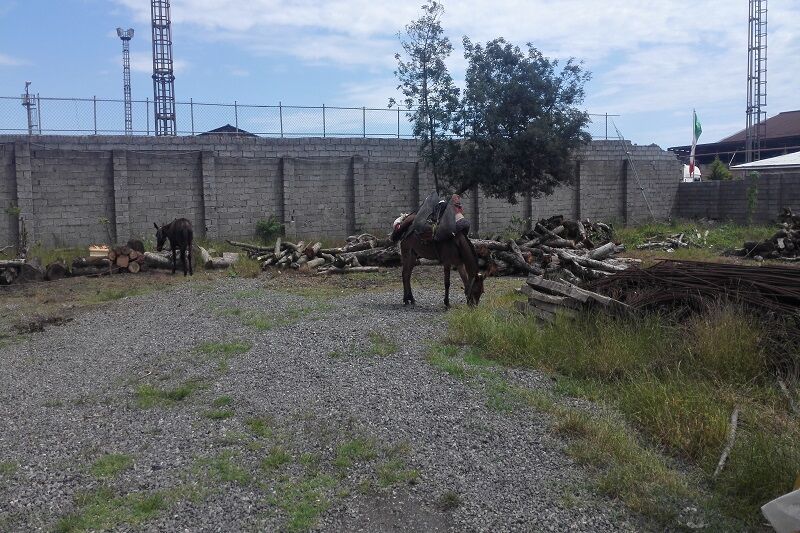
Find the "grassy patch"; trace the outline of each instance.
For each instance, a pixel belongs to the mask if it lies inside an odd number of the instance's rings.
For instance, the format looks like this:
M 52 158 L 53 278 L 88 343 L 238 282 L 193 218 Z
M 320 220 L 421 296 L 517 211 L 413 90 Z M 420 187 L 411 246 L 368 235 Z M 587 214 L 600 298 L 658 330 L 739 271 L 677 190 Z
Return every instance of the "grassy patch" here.
M 225 451 L 215 457 L 199 459 L 197 462 L 198 466 L 204 469 L 211 478 L 223 482 L 245 485 L 249 483 L 251 479 L 250 475 L 245 469 L 233 462 L 234 455 L 230 452 Z
M 230 341 L 228 342 L 212 342 L 204 343 L 198 346 L 197 351 L 210 357 L 216 360 L 220 371 L 227 371 L 230 359 L 238 355 L 248 352 L 252 347 L 251 343 L 239 341 Z
M 265 331 L 295 323 L 313 313 L 324 311 L 330 309 L 329 304 L 316 304 L 310 306 L 290 309 L 268 313 L 252 310 L 246 310 L 239 308 L 227 308 L 220 311 L 220 315 L 225 316 L 238 317 L 242 323 L 259 331 Z
M 292 457 L 286 450 L 276 445 L 275 447 L 271 448 L 268 454 L 261 462 L 261 467 L 266 470 L 270 471 L 275 470 L 291 461 Z
M 76 511 L 58 521 L 55 530 L 61 533 L 114 529 L 123 525 L 134 526 L 154 517 L 162 510 L 167 507 L 167 499 L 160 493 L 134 493 L 118 496 L 109 487 L 102 487 L 94 491 L 79 495 L 75 501 Z
M 377 455 L 377 453 L 374 440 L 360 437 L 345 442 L 339 445 L 334 463 L 337 468 L 344 469 L 350 468 L 354 462 L 361 461 L 368 461 L 374 459 Z
M 235 415 L 232 409 L 213 409 L 203 413 L 203 416 L 212 420 L 221 420 L 229 418 Z
M 386 488 L 399 483 L 406 483 L 413 484 L 417 482 L 419 474 L 416 470 L 407 468 L 405 461 L 400 458 L 396 457 L 384 462 L 377 467 L 378 483 L 381 488 Z
M 651 223 L 635 226 L 624 227 L 616 229 L 616 237 L 622 241 L 628 248 L 633 248 L 653 237 L 682 233 L 691 240 L 707 247 L 713 251 L 719 252 L 727 249 L 738 248 L 746 241 L 753 240 L 757 241 L 765 239 L 774 234 L 775 228 L 769 225 L 755 226 L 744 226 L 731 223 L 719 224 L 702 224 L 695 221 L 677 221 L 673 223 Z
M 123 471 L 131 467 L 133 463 L 133 458 L 125 454 L 107 454 L 99 459 L 91 466 L 90 471 L 95 477 L 104 478 L 113 478 Z
M 255 278 L 261 274 L 261 264 L 257 261 L 241 254 L 235 264 L 228 268 L 228 275 L 232 277 Z
M 155 387 L 151 385 L 143 385 L 138 388 L 136 392 L 137 405 L 141 408 L 150 408 L 157 405 L 170 406 L 176 403 L 184 400 L 197 389 L 202 386 L 202 382 L 198 380 L 191 380 L 171 389 L 164 389 Z
M 245 419 L 245 424 L 250 431 L 257 436 L 263 438 L 271 438 L 273 434 L 272 424 L 271 420 L 264 418 L 251 418 L 246 420 Z
M 96 304 L 109 302 L 125 298 L 144 294 L 150 291 L 142 287 L 134 287 L 124 288 L 112 288 L 99 290 L 87 296 L 86 301 L 91 304 Z
M 384 357 L 396 353 L 398 349 L 396 342 L 388 337 L 384 334 L 379 332 L 371 332 L 369 335 L 370 344 L 369 349 L 369 354 L 375 356 Z
M 576 413 L 559 414 L 559 430 L 575 439 L 569 453 L 582 461 L 599 467 L 599 489 L 666 524 L 675 523 L 683 500 L 704 501 L 720 523 L 726 523 L 719 510 L 733 519 L 746 518 L 751 525 L 760 519 L 759 505 L 791 490 L 800 462 L 800 429 L 791 424 L 787 407 L 774 392 L 774 358 L 763 326 L 751 315 L 733 307 L 715 306 L 681 324 L 676 318 L 654 315 L 635 318 L 615 318 L 590 314 L 573 321 L 562 317 L 544 327 L 528 318 L 512 314 L 502 305 L 457 309 L 450 313 L 450 338 L 479 348 L 478 354 L 462 358 L 454 357 L 454 347 L 434 346 L 429 354 L 430 363 L 459 378 L 479 375 L 485 378 L 488 407 L 505 412 L 521 402 L 553 413 L 553 400 L 511 386 L 486 371 L 484 358 L 511 366 L 535 368 L 556 374 L 556 393 L 607 403 L 620 411 L 631 428 L 642 432 L 641 443 L 623 422 Z M 741 405 L 744 423 L 741 439 L 737 439 L 726 472 L 716 484 L 708 482 L 724 443 L 732 406 Z M 658 453 L 664 452 L 691 465 L 692 476 L 682 477 Z
M 283 510 L 287 517 L 287 521 L 285 525 L 285 530 L 292 533 L 310 530 L 315 525 L 319 517 L 330 505 L 325 493 L 335 485 L 335 479 L 326 475 L 318 474 L 295 481 L 289 481 L 282 484 L 270 502 Z
M 18 468 L 18 463 L 14 461 L 0 461 L 0 475 L 5 477 L 9 477 L 14 475 Z

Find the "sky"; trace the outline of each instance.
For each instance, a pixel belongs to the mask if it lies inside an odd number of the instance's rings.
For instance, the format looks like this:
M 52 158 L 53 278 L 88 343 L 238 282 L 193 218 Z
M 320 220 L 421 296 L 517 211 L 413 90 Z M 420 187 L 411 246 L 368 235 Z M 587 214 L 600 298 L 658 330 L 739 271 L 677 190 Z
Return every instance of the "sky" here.
M 623 136 L 639 144 L 680 145 L 690 144 L 693 107 L 704 127 L 701 142 L 714 142 L 745 127 L 748 0 L 560 0 L 444 0 L 443 27 L 456 48 L 447 65 L 458 84 L 463 80 L 465 65 L 461 40 L 466 34 L 473 42 L 502 37 L 522 46 L 530 42 L 550 58 L 579 58 L 594 76 L 587 86 L 586 111 L 621 115 L 614 119 Z M 176 99 L 182 101 L 276 105 L 386 107 L 389 98 L 397 95 L 394 53 L 400 49 L 397 33 L 420 13 L 421 0 L 172 0 Z M 150 2 L 146 0 L 0 0 L 0 96 L 19 96 L 27 79 L 42 97 L 122 98 L 121 47 L 115 27 L 136 29 L 131 45 L 133 99 L 154 98 L 151 76 Z M 770 0 L 769 5 L 768 93 L 767 116 L 800 107 L 800 0 Z M 91 108 L 85 104 L 45 103 L 41 110 L 43 127 L 90 121 Z M 232 108 L 195 107 L 196 128 L 215 127 L 234 120 Z M 278 118 L 242 110 L 240 127 L 272 132 Z M 0 100 L 0 129 L 18 123 L 20 103 Z M 390 132 L 397 126 L 387 113 L 370 113 L 368 127 Z M 340 112 L 346 131 L 360 131 L 360 114 Z M 316 112 L 283 117 L 285 122 L 313 120 Z M 179 129 L 188 129 L 186 105 L 179 110 Z M 119 117 L 118 108 L 109 104 L 98 112 Z M 134 105 L 137 130 L 146 113 Z M 591 130 L 595 136 L 605 134 L 604 126 L 596 123 Z

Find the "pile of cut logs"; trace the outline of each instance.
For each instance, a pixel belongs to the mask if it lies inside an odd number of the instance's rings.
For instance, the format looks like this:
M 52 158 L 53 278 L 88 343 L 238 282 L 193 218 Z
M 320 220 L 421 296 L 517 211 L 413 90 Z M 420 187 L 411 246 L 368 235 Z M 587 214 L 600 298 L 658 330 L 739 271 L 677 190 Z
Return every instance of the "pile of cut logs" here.
M 528 297 L 528 302 L 516 302 L 517 308 L 521 312 L 535 317 L 543 321 L 551 322 L 560 314 L 574 318 L 579 312 L 595 309 L 601 309 L 609 313 L 618 313 L 627 311 L 627 305 L 611 298 L 597 293 L 580 288 L 566 281 L 553 281 L 537 275 L 531 275 L 519 291 Z
M 650 238 L 645 243 L 635 246 L 640 250 L 652 250 L 654 249 L 672 252 L 677 249 L 693 247 L 700 248 L 705 246 L 709 232 L 707 229 L 702 235 L 699 231 L 695 230 L 695 236 L 696 240 L 693 240 L 684 233 L 680 233 L 667 235 L 657 235 Z
M 471 239 L 479 259 L 479 266 L 493 276 L 512 275 L 545 275 L 551 279 L 562 279 L 574 283 L 599 279 L 624 269 L 635 260 L 613 258 L 625 248 L 613 242 L 613 229 L 604 223 L 566 220 L 562 215 L 536 222 L 533 230 L 516 239 L 509 240 L 491 239 Z M 380 267 L 400 266 L 401 262 L 399 246 L 387 238 L 379 238 L 369 234 L 348 237 L 343 247 L 325 248 L 318 242 L 308 244 L 302 241 L 295 244 L 278 239 L 274 246 L 267 247 L 232 241 L 227 242 L 246 251 L 248 256 L 260 262 L 264 270 L 271 268 L 288 268 L 310 270 L 323 274 L 339 274 L 353 272 L 374 272 Z M 422 260 L 426 265 L 431 262 Z
M 323 248 L 321 242 L 307 243 L 303 241 L 296 243 L 287 242 L 278 238 L 273 246 L 267 247 L 232 241 L 227 242 L 246 251 L 249 257 L 258 261 L 264 270 L 271 268 L 285 268 L 313 270 L 321 274 L 339 274 L 355 272 L 376 272 L 379 266 L 396 266 L 400 264 L 400 254 L 399 247 L 389 239 L 380 239 L 370 234 L 348 237 L 346 244 L 335 248 Z
M 782 213 L 777 217 L 781 228 L 771 237 L 763 241 L 751 241 L 745 242 L 743 248 L 733 250 L 732 255 L 746 256 L 757 260 L 770 259 L 775 259 L 787 261 L 800 261 L 800 215 L 794 215 L 790 208 L 784 208 Z

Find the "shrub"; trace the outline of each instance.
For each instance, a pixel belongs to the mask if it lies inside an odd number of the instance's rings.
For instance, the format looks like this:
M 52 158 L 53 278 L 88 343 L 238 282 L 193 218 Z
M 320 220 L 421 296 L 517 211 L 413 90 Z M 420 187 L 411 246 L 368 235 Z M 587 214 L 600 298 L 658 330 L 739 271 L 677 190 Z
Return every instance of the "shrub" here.
M 256 224 L 256 236 L 265 244 L 266 244 L 278 237 L 282 233 L 284 228 L 274 215 L 272 215 L 267 219 L 261 219 Z
M 709 168 L 710 171 L 707 177 L 710 180 L 731 180 L 733 177 L 727 166 L 719 159 L 718 155 L 711 164 Z

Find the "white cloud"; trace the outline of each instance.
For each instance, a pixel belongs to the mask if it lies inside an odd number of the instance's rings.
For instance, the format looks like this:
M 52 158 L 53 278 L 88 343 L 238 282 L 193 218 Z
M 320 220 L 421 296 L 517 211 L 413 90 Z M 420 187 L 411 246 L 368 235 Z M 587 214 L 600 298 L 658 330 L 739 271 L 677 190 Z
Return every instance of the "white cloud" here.
M 521 45 L 529 41 L 549 55 L 581 58 L 595 74 L 586 104 L 593 111 L 627 114 L 648 113 L 671 117 L 696 107 L 710 123 L 728 124 L 744 110 L 747 30 L 747 3 L 724 0 L 606 0 L 601 6 L 594 0 L 446 0 L 443 25 L 457 48 L 450 63 L 455 79 L 463 76 L 465 64 L 459 52 L 462 34 L 477 42 L 501 36 Z M 359 81 L 342 88 L 341 100 L 362 97 L 365 103 L 382 101 L 394 91 L 395 82 L 386 78 L 394 65 L 393 53 L 399 48 L 396 33 L 418 15 L 421 0 L 406 3 L 392 0 L 172 0 L 173 25 L 192 31 L 192 39 L 229 43 L 254 56 L 290 57 L 304 64 L 333 66 L 359 71 Z M 800 4 L 787 0 L 777 0 L 771 4 L 769 30 L 769 114 L 798 106 L 795 75 L 800 69 Z M 114 0 L 132 11 L 140 22 L 150 21 L 149 3 L 138 0 Z M 150 57 L 137 59 L 136 68 L 150 72 Z
M 8 66 L 9 67 L 20 66 L 28 64 L 26 61 L 21 59 L 12 57 L 6 54 L 0 53 L 0 67 Z

